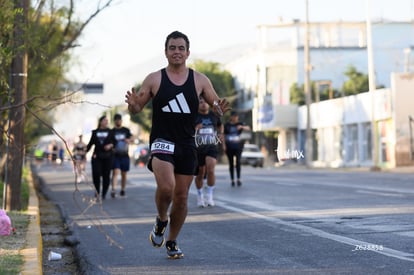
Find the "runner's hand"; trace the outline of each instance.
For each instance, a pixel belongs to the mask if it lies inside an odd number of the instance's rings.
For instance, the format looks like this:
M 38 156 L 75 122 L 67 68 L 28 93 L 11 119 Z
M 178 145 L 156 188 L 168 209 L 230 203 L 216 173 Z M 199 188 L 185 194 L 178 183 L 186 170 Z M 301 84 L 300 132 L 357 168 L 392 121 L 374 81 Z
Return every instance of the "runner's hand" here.
M 224 115 L 223 114 L 231 109 L 229 105 L 229 102 L 224 98 L 222 99 L 217 100 L 219 101 L 214 101 L 213 108 L 214 112 L 220 116 Z
M 138 96 L 136 93 L 136 92 L 135 88 L 132 88 L 131 91 L 127 91 L 125 98 L 127 99 L 125 101 L 128 105 L 128 109 L 130 113 L 134 114 L 139 112 L 141 108 L 140 107 L 138 103 Z

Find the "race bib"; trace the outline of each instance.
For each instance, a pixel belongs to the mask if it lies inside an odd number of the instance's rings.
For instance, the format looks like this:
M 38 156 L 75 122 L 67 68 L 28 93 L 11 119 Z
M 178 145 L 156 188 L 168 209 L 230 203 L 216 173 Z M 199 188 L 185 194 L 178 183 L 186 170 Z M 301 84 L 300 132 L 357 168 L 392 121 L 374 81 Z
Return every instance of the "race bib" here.
M 207 128 L 203 128 L 199 129 L 198 133 L 202 135 L 213 135 L 214 133 L 214 129 L 210 127 L 205 127 Z
M 175 144 L 169 141 L 168 141 L 161 139 L 156 139 L 151 145 L 151 154 L 157 153 L 164 154 L 173 154 L 174 152 Z
M 238 143 L 240 140 L 240 136 L 238 135 L 230 135 L 232 136 L 228 136 L 228 141 L 234 143 Z

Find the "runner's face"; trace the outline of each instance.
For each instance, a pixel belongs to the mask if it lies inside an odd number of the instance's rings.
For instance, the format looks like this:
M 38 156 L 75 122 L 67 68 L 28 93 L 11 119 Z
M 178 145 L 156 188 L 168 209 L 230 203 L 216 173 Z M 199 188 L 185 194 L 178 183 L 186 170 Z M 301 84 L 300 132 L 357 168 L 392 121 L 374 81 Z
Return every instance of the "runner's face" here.
M 239 120 L 239 119 L 238 115 L 234 115 L 230 117 L 231 122 L 233 123 L 237 123 Z
M 165 54 L 168 60 L 169 64 L 176 65 L 180 65 L 185 64 L 186 61 L 189 55 L 189 52 L 187 48 L 185 40 L 182 38 L 178 38 L 176 39 L 170 39 L 167 44 L 167 48 L 165 52 Z
M 101 121 L 100 126 L 100 128 L 107 128 L 108 124 L 108 120 L 109 119 L 105 118 Z
M 205 99 L 200 99 L 199 102 L 199 112 L 202 113 L 207 113 L 209 109 L 209 106 L 207 102 L 205 101 L 203 100 Z

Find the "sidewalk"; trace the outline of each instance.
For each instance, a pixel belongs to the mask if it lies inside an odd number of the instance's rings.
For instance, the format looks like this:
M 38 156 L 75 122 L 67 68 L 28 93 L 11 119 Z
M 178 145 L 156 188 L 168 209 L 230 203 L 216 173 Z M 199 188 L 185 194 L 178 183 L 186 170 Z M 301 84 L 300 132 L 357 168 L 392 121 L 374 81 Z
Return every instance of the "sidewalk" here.
M 24 258 L 24 265 L 21 274 L 34 275 L 42 275 L 42 253 L 43 247 L 41 231 L 40 226 L 39 203 L 37 195 L 32 178 L 30 175 L 29 188 L 30 186 L 29 202 L 28 206 L 29 224 L 26 235 L 26 248 L 20 251 L 21 254 Z

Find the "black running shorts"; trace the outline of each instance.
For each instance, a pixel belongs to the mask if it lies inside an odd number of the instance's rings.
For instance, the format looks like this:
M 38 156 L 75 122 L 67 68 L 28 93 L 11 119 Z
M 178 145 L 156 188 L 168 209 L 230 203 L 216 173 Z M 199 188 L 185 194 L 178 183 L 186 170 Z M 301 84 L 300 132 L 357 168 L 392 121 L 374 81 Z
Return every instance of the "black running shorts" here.
M 205 160 L 207 156 L 217 159 L 218 151 L 217 146 L 215 145 L 209 145 L 207 146 L 202 146 L 197 148 L 198 158 L 198 166 L 203 166 L 206 164 Z
M 153 172 L 152 165 L 152 159 L 155 157 L 163 161 L 171 162 L 174 166 L 174 172 L 178 174 L 189 175 L 194 175 L 197 167 L 197 151 L 195 147 L 186 145 L 175 144 L 174 154 L 151 153 L 151 155 L 147 166 L 149 170 Z

